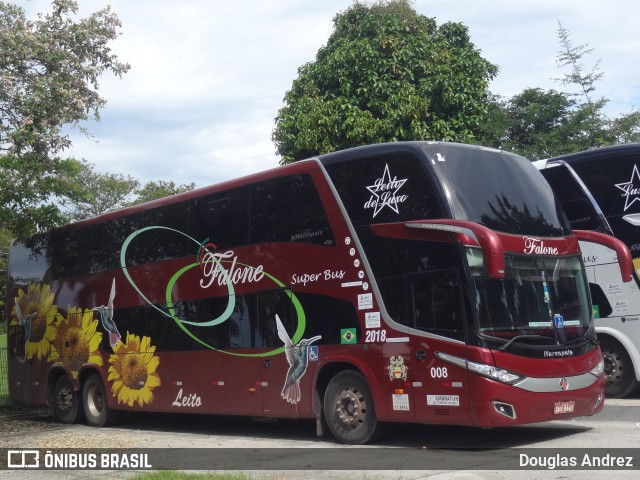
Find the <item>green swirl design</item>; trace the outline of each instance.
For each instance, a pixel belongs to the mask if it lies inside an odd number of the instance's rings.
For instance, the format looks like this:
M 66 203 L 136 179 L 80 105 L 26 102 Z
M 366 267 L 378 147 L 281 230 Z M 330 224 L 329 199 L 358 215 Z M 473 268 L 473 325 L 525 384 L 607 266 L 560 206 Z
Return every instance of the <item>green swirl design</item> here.
M 126 252 L 134 238 L 145 232 L 158 229 L 168 230 L 184 236 L 195 243 L 201 249 L 202 243 L 181 231 L 163 226 L 150 226 L 138 230 L 130 234 L 123 243 L 120 254 L 120 266 L 127 280 L 137 293 L 153 308 L 162 314 L 174 320 L 180 329 L 195 341 L 207 348 L 231 355 L 247 357 L 262 357 L 276 355 L 284 352 L 284 346 L 263 353 L 249 354 L 243 354 L 227 350 L 218 349 L 207 343 L 191 332 L 184 324 L 195 325 L 202 327 L 213 327 L 221 324 L 230 318 L 235 302 L 235 290 L 226 270 L 221 263 L 232 263 L 213 259 L 218 263 L 225 278 L 228 291 L 228 303 L 223 313 L 216 318 L 203 322 L 193 322 L 181 318 L 176 314 L 172 297 L 172 293 L 175 285 L 181 276 L 193 268 L 199 266 L 201 262 L 195 262 L 185 266 L 177 271 L 171 278 L 166 286 L 165 297 L 168 313 L 157 306 L 150 301 L 131 277 L 126 262 Z M 263 271 L 264 275 L 284 290 L 294 306 L 298 320 L 297 327 L 292 339 L 294 346 L 302 339 L 306 325 L 306 317 L 302 306 L 299 300 L 291 290 L 282 282 L 268 273 Z M 255 267 L 237 262 L 238 265 L 254 269 Z

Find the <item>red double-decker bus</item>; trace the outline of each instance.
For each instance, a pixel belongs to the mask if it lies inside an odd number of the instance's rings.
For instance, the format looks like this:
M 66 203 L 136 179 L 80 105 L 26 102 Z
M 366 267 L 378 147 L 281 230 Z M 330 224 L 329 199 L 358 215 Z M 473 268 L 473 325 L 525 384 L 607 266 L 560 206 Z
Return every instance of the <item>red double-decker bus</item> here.
M 572 232 L 547 183 L 527 159 L 500 151 L 451 143 L 404 142 L 355 148 L 302 161 L 248 177 L 99 216 L 13 243 L 10 254 L 8 295 L 10 388 L 12 400 L 29 405 L 50 405 L 61 423 L 85 420 L 96 427 L 113 423 L 120 411 L 182 412 L 281 418 L 316 418 L 319 433 L 328 428 L 339 442 L 359 444 L 373 440 L 387 421 L 495 427 L 592 415 L 603 409 L 603 360 L 593 328 L 590 297 L 577 239 L 587 236 L 616 250 L 621 261 L 630 253 L 617 239 L 592 232 Z M 631 280 L 630 261 L 620 262 L 626 280 Z

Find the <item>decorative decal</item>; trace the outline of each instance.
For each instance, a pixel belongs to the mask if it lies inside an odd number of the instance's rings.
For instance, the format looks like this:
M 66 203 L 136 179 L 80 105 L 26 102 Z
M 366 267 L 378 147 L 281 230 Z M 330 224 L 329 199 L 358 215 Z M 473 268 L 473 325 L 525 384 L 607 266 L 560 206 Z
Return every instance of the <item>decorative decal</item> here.
M 194 393 L 184 395 L 181 387 L 177 395 L 175 400 L 172 402 L 172 406 L 179 407 L 185 407 L 196 408 L 202 406 L 202 401 L 201 397 Z
M 389 368 L 388 366 L 389 373 L 389 377 L 391 381 L 396 380 L 402 380 L 406 381 L 408 373 L 408 368 L 404 362 L 403 356 L 391 356 L 389 362 Z
M 340 337 L 341 339 L 341 344 L 356 344 L 357 342 L 357 338 L 356 329 L 354 328 L 350 328 L 346 329 L 341 329 Z
M 98 312 L 100 317 L 103 328 L 108 332 L 109 338 L 109 343 L 112 348 L 121 340 L 121 336 L 113 320 L 114 306 L 114 301 L 116 290 L 115 278 L 114 277 L 112 284 L 111 292 L 107 306 L 102 305 L 93 309 L 93 310 Z
M 296 405 L 301 399 L 300 381 L 302 377 L 306 372 L 309 358 L 308 355 L 308 348 L 310 344 L 322 338 L 319 336 L 315 336 L 309 339 L 302 339 L 299 343 L 294 346 L 283 325 L 277 313 L 275 316 L 278 336 L 285 345 L 285 353 L 289 366 L 286 376 L 285 382 L 281 394 L 282 398 L 288 402 Z
M 27 286 L 27 291 L 19 290 L 12 313 L 15 318 L 11 320 L 11 327 L 19 329 L 19 345 L 12 345 L 14 355 L 23 361 L 34 359 L 40 360 L 48 358 L 51 354 L 51 345 L 56 335 L 55 319 L 59 308 L 54 304 L 54 296 L 50 291 L 50 285 L 31 284 Z
M 408 198 L 408 195 L 397 194 L 398 192 L 407 181 L 407 179 L 398 180 L 394 175 L 392 180 L 388 164 L 387 163 L 382 177 L 377 179 L 374 184 L 366 187 L 372 194 L 370 198 L 364 205 L 364 209 L 374 209 L 372 218 L 375 218 L 377 215 L 385 206 L 388 207 L 397 214 L 399 214 L 398 204 L 405 202 Z
M 620 183 L 614 185 L 618 188 L 624 192 L 620 195 L 625 198 L 624 212 L 636 201 L 640 200 L 640 173 L 638 170 L 637 165 L 634 164 L 630 180 L 627 182 Z
M 114 353 L 109 358 L 108 380 L 113 382 L 111 391 L 118 402 L 132 406 L 136 401 L 141 408 L 145 404 L 152 404 L 154 399 L 153 389 L 161 385 L 160 378 L 156 371 L 159 365 L 159 357 L 154 354 L 156 347 L 151 345 L 150 338 L 145 336 L 141 337 L 127 332 L 126 343 L 119 342 L 114 349 Z
M 23 317 L 16 297 L 15 304 L 15 310 L 20 330 L 20 342 L 16 356 L 20 363 L 24 363 L 26 356 L 26 345 L 29 341 L 31 330 L 31 325 L 32 319 L 36 316 L 37 312 L 33 312 L 25 317 Z
M 71 373 L 73 378 L 77 380 L 79 371 L 85 363 L 91 363 L 102 367 L 103 361 L 99 349 L 102 338 L 102 333 L 97 331 L 98 322 L 94 317 L 93 310 L 74 307 L 69 307 L 66 318 L 59 313 L 57 315 L 58 319 L 55 338 L 52 344 L 52 353 L 49 360 L 66 366 Z
M 558 248 L 554 247 L 549 247 L 545 246 L 544 241 L 538 238 L 524 236 L 524 254 L 549 255 L 558 255 Z
M 283 282 L 263 270 L 263 265 L 252 266 L 241 262 L 232 250 L 222 253 L 216 252 L 217 246 L 207 238 L 200 242 L 184 232 L 164 226 L 147 226 L 130 234 L 123 243 L 120 252 L 120 266 L 125 277 L 133 288 L 148 305 L 164 316 L 172 319 L 185 334 L 204 347 L 226 354 L 247 357 L 264 357 L 284 353 L 284 346 L 260 353 L 240 353 L 219 349 L 208 343 L 186 327 L 186 325 L 194 325 L 200 329 L 217 326 L 227 321 L 233 314 L 236 296 L 235 289 L 236 284 L 264 282 L 270 281 L 282 289 L 292 302 L 297 316 L 297 327 L 292 338 L 292 344 L 301 341 L 306 325 L 306 316 L 299 299 Z M 170 231 L 191 241 L 198 247 L 194 262 L 183 266 L 172 275 L 165 288 L 166 308 L 162 308 L 151 301 L 132 277 L 126 259 L 129 246 L 139 236 L 157 230 Z M 201 270 L 203 277 L 200 281 L 201 289 L 218 286 L 226 288 L 227 294 L 227 306 L 216 318 L 194 322 L 180 317 L 174 304 L 173 290 L 184 275 L 197 267 Z

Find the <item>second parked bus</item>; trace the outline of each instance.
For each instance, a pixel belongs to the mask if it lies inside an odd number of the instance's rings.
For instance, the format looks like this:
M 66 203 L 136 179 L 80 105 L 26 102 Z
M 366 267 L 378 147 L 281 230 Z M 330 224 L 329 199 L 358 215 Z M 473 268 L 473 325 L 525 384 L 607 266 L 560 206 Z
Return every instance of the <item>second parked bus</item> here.
M 606 393 L 608 397 L 625 397 L 637 390 L 640 380 L 640 254 L 640 144 L 630 144 L 596 149 L 540 161 L 534 163 L 541 171 L 555 192 L 566 213 L 573 228 L 596 231 L 615 236 L 626 244 L 631 251 L 636 281 L 625 285 L 621 280 L 615 252 L 598 243 L 594 243 L 584 240 L 580 242 L 588 277 L 595 310 L 595 324 L 605 361 Z

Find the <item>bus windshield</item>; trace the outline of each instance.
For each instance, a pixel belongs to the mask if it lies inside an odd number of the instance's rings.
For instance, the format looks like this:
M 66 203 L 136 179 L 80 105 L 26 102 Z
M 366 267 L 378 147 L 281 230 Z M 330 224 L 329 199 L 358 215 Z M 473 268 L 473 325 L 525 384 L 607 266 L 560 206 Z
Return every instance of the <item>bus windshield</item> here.
M 481 335 L 505 340 L 509 340 L 516 336 L 531 337 L 519 339 L 520 343 L 551 345 L 562 345 L 584 338 L 591 325 L 590 300 L 587 295 L 587 283 L 579 256 L 557 257 L 533 257 L 509 254 L 505 255 L 505 275 L 503 279 L 489 278 L 486 273 L 480 248 L 466 248 L 466 256 L 470 269 L 472 281 L 472 297 L 477 316 L 478 328 Z

